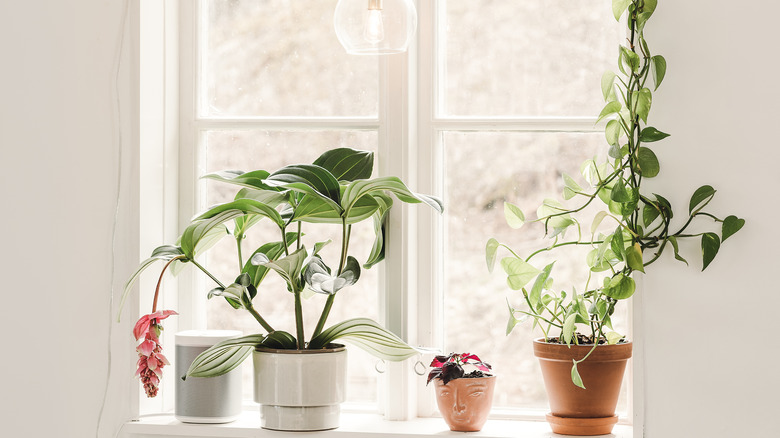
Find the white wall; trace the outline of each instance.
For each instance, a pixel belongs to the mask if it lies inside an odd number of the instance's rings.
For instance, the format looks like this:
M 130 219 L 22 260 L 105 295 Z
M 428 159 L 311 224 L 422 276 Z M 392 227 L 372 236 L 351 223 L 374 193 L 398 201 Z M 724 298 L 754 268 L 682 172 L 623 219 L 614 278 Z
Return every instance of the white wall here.
M 106 383 L 110 292 L 112 285 L 112 234 L 117 193 L 119 147 L 114 72 L 124 2 L 99 0 L 42 0 L 31 2 L 3 0 L 0 5 L 0 188 L 2 244 L 0 263 L 3 297 L 0 312 L 2 335 L 0 370 L 0 435 L 7 437 L 94 437 Z M 125 189 L 118 239 L 117 274 L 126 276 L 133 232 L 127 225 L 138 218 L 127 205 L 137 194 Z M 132 144 L 129 122 L 133 118 L 128 76 L 122 76 L 119 90 L 123 94 L 125 146 Z M 111 393 L 107 415 L 119 416 L 121 411 L 129 412 L 129 398 Z M 125 156 L 125 186 L 128 190 L 134 152 L 128 146 Z M 113 331 L 122 338 L 129 337 L 127 328 Z M 131 384 L 133 363 L 124 369 Z
M 3 436 L 57 437 L 95 437 L 108 363 L 109 289 L 121 283 L 137 259 L 135 199 L 137 151 L 129 129 L 124 129 L 123 182 L 117 252 L 111 252 L 117 190 L 118 148 L 113 79 L 122 2 L 40 0 L 33 2 L 0 2 L 0 197 L 2 201 L 0 271 L 4 292 L 0 316 L 3 330 L 0 407 Z M 780 299 L 773 237 L 774 217 L 780 213 L 774 189 L 780 185 L 778 141 L 773 130 L 780 119 L 774 20 L 780 13 L 780 4 L 767 0 L 744 2 L 700 0 L 662 1 L 648 32 L 652 50 L 665 55 L 670 65 L 666 81 L 655 97 L 651 123 L 673 136 L 656 148 L 662 163 L 662 179 L 654 182 L 657 192 L 668 195 L 682 213 L 692 190 L 704 183 L 719 189 L 712 210 L 746 217 L 746 228 L 727 242 L 713 265 L 702 275 L 696 256 L 690 256 L 692 267 L 666 262 L 654 267 L 644 282 L 646 378 L 646 436 L 653 438 L 688 437 L 774 436 L 772 432 L 779 406 L 780 380 L 774 370 L 780 356 L 772 347 Z M 137 389 L 131 377 L 123 378 L 108 391 L 108 422 L 130 415 L 128 393 Z M 134 103 L 129 75 L 120 81 L 126 127 L 132 122 Z M 112 342 L 125 342 L 126 327 L 114 326 Z M 112 374 L 132 373 L 132 366 L 113 364 Z M 100 436 L 113 436 L 113 426 L 104 424 Z M 113 257 L 117 257 L 116 280 L 111 278 Z
M 780 121 L 777 47 L 775 18 L 780 14 L 780 4 L 773 1 L 744 2 L 703 0 L 661 1 L 647 33 L 652 51 L 665 55 L 668 63 L 667 79 L 654 97 L 651 123 L 672 136 L 656 147 L 663 168 L 653 187 L 659 194 L 668 194 L 682 217 L 692 192 L 701 185 L 709 184 L 718 190 L 710 211 L 741 216 L 748 221 L 742 231 L 725 242 L 718 257 L 702 274 L 698 243 L 688 248 L 690 267 L 671 261 L 650 268 L 644 282 L 646 358 L 646 436 L 653 438 L 690 437 L 777 437 L 780 384 L 776 369 L 780 358 L 776 339 L 780 289 L 777 278 L 780 273 L 774 233 L 780 209 L 776 188 L 780 186 L 780 145 L 775 130 Z

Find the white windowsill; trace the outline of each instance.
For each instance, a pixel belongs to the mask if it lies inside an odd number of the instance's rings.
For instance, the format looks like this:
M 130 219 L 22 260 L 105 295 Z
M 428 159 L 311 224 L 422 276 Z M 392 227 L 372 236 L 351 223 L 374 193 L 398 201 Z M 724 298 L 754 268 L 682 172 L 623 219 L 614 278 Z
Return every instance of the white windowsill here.
M 234 422 L 225 424 L 190 424 L 178 422 L 171 413 L 143 417 L 137 421 L 128 422 L 122 427 L 123 436 L 130 438 L 174 437 L 223 438 L 280 438 L 298 436 L 306 436 L 311 438 L 328 437 L 337 437 L 406 438 L 437 436 L 466 436 L 493 438 L 508 438 L 512 437 L 539 438 L 564 437 L 551 432 L 546 422 L 507 420 L 489 420 L 482 431 L 467 433 L 450 431 L 442 418 L 423 418 L 406 421 L 385 421 L 381 416 L 374 414 L 341 413 L 341 426 L 337 429 L 328 431 L 296 433 L 265 430 L 260 428 L 260 420 L 258 411 L 244 411 L 241 417 Z M 605 435 L 612 438 L 633 438 L 632 426 L 617 424 L 611 435 Z

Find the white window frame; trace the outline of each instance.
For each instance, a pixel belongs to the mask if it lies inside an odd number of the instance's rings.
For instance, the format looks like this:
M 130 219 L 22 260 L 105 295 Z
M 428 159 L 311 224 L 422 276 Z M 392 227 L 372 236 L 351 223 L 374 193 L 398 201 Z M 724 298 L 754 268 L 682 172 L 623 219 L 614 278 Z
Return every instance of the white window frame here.
M 434 85 L 441 74 L 436 62 L 437 44 L 442 38 L 435 34 L 436 24 L 443 18 L 444 8 L 436 9 L 444 0 L 416 1 L 419 20 L 417 37 L 407 55 L 379 57 L 379 112 L 376 118 L 263 117 L 207 120 L 197 116 L 195 68 L 201 64 L 191 48 L 198 35 L 197 26 L 192 26 L 199 1 L 187 2 L 164 0 L 156 7 L 163 11 L 163 34 L 154 36 L 166 41 L 157 55 L 162 65 L 154 65 L 165 85 L 159 92 L 163 102 L 160 117 L 164 120 L 157 135 L 161 138 L 150 146 L 142 146 L 141 170 L 164 164 L 140 192 L 156 194 L 140 203 L 146 218 L 154 218 L 141 226 L 141 252 L 146 253 L 161 241 L 172 241 L 196 210 L 198 170 L 202 168 L 198 148 L 186 149 L 199 143 L 198 133 L 211 128 L 252 128 L 279 130 L 304 130 L 341 129 L 378 131 L 379 174 L 400 176 L 416 191 L 440 195 L 445 192 L 441 132 L 446 131 L 562 132 L 597 132 L 603 129 L 595 124 L 595 117 L 446 117 L 436 112 L 441 100 Z M 403 294 L 380 294 L 380 322 L 415 346 L 443 347 L 442 321 L 444 220 L 434 212 L 400 205 L 391 213 L 386 261 L 380 269 L 381 289 L 404 290 Z M 432 393 L 413 372 L 414 360 L 389 365 L 381 380 L 379 406 L 388 420 L 404 420 L 435 415 Z M 205 326 L 205 301 L 188 292 L 195 288 L 193 277 L 184 275 L 177 282 L 182 293 L 166 295 L 166 307 L 180 309 L 177 322 L 166 323 L 166 332 L 170 335 L 180 328 L 201 328 Z M 629 394 L 629 417 L 640 427 L 641 398 L 630 394 L 641 389 L 630 377 Z M 538 419 L 538 413 L 504 412 L 494 416 L 519 419 Z M 641 376 L 641 351 L 636 351 L 634 365 Z M 170 402 L 164 400 L 157 411 L 170 409 Z M 636 341 L 640 333 L 634 330 L 630 336 Z M 174 393 L 171 385 L 162 392 Z M 142 411 L 150 410 L 141 400 Z M 141 14 L 142 19 L 155 14 Z M 173 346 L 172 336 L 166 345 Z M 641 304 L 636 299 L 633 308 Z

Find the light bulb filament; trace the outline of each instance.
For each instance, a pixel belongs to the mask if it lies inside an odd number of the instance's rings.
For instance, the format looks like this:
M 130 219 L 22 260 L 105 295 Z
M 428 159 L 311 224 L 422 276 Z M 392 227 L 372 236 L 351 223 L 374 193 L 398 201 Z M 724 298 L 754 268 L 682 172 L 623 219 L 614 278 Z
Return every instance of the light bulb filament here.
M 368 9 L 363 35 L 365 40 L 373 44 L 381 42 L 385 38 L 384 30 L 384 26 L 382 14 L 382 9 Z

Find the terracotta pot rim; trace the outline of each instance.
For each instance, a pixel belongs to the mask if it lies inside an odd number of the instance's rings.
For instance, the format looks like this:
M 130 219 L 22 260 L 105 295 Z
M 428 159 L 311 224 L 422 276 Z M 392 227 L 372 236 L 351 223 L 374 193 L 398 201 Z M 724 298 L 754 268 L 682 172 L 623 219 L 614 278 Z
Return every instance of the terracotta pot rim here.
M 546 342 L 543 337 L 533 339 L 534 344 L 555 345 L 566 346 L 566 344 L 554 343 L 550 342 Z M 626 341 L 616 344 L 598 344 L 601 346 L 609 346 L 607 345 L 618 346 L 632 344 L 634 343 L 631 341 Z M 590 343 L 591 344 L 571 344 L 571 348 L 580 347 L 593 347 L 594 344 Z
M 342 344 L 332 343 L 327 345 L 330 348 L 318 349 L 306 349 L 302 350 L 294 349 L 276 349 L 259 346 L 255 347 L 255 353 L 280 354 L 295 355 L 324 354 L 345 351 L 346 347 Z
M 590 351 L 594 346 L 594 344 L 588 344 L 570 345 L 544 342 L 544 338 L 538 338 L 533 341 L 534 355 L 541 360 L 562 361 L 571 362 L 572 358 L 579 360 L 589 353 L 591 355 L 586 360 L 591 362 L 606 361 L 616 361 L 625 360 L 632 357 L 633 343 L 630 341 L 617 344 L 599 344 L 591 354 Z

